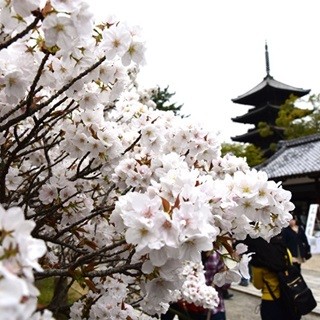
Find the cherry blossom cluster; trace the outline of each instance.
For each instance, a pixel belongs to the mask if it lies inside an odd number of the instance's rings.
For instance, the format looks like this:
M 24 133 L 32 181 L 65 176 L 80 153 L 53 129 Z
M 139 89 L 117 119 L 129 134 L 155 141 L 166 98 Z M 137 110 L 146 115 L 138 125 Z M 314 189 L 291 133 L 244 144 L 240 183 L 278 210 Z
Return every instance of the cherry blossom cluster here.
M 70 319 L 147 319 L 166 312 L 171 302 L 181 298 L 209 308 L 217 304 L 216 290 L 205 285 L 200 256 L 200 252 L 213 250 L 213 243 L 224 245 L 231 239 L 241 240 L 248 236 L 269 239 L 287 225 L 293 205 L 290 201 L 291 194 L 278 183 L 268 180 L 267 174 L 249 168 L 244 159 L 228 155 L 221 157 L 219 136 L 187 118 L 182 118 L 171 112 L 158 111 L 151 98 L 156 89 L 140 89 L 137 80 L 140 65 L 144 63 L 145 45 L 138 26 L 131 27 L 109 15 L 104 22 L 96 22 L 86 0 L 24 0 L 0 1 L 0 201 L 7 210 L 1 209 L 1 246 L 2 253 L 0 283 L 4 297 L 0 303 L 1 311 L 16 314 L 11 319 L 23 319 L 33 314 L 34 319 L 51 319 L 51 311 L 35 314 L 38 291 L 33 284 L 34 279 L 57 277 L 55 295 L 48 307 L 53 313 L 65 312 Z M 232 282 L 248 276 L 247 263 L 250 258 L 242 247 L 238 251 L 225 253 L 236 263 L 215 277 L 217 283 Z M 82 290 L 71 306 L 61 293 L 79 285 Z
M 246 254 L 247 249 L 247 245 L 239 242 L 236 246 L 234 254 L 237 258 L 235 259 L 227 255 L 222 254 L 223 259 L 224 257 L 225 268 L 219 272 L 215 274 L 213 280 L 214 284 L 220 287 L 227 283 L 227 284 L 236 283 L 240 282 L 242 278 L 250 279 L 250 275 L 248 265 L 249 262 L 253 253 Z M 238 261 L 238 263 L 234 262 Z
M 137 320 L 144 319 L 142 320 L 156 319 L 140 311 L 133 308 L 129 303 L 124 303 L 127 299 L 128 283 L 133 282 L 133 279 L 125 279 L 126 277 L 122 275 L 116 275 L 113 277 L 107 277 L 102 280 L 99 278 L 92 279 L 95 284 L 95 291 L 88 291 L 88 297 L 94 302 L 89 310 L 85 310 L 85 306 L 80 301 L 73 304 L 70 314 L 70 318 L 76 320 L 81 320 L 88 317 L 91 319 L 128 319 Z
M 149 300 L 165 301 L 165 297 L 173 290 L 178 290 L 180 283 L 176 280 L 181 272 L 179 268 L 181 261 L 200 261 L 199 252 L 212 250 L 212 242 L 218 241 L 219 236 L 229 234 L 234 239 L 243 240 L 248 234 L 254 237 L 261 236 L 268 240 L 275 233 L 280 231 L 290 217 L 290 211 L 293 207 L 290 201 L 290 194 L 282 189 L 276 184 L 267 180 L 267 176 L 262 172 L 251 170 L 233 172 L 232 162 L 224 168 L 225 175 L 223 179 L 213 179 L 211 175 L 200 174 L 199 169 L 189 169 L 181 157 L 175 153 L 165 155 L 151 156 L 146 163 L 150 164 L 153 175 L 150 181 L 150 185 L 144 193 L 135 191 L 127 194 L 119 199 L 113 212 L 111 218 L 117 229 L 123 231 L 127 242 L 135 245 L 135 254 L 133 258 L 140 261 L 148 255 L 149 259 L 143 263 L 143 271 L 149 275 L 144 281 L 157 283 L 157 285 L 146 286 L 146 290 L 154 290 L 154 292 L 147 291 L 145 304 L 150 309 L 152 305 Z M 219 279 L 229 283 L 238 281 L 243 277 L 249 277 L 247 269 L 248 256 L 243 254 L 240 263 L 221 274 Z M 131 170 L 136 173 L 141 165 L 138 161 L 127 167 L 127 177 L 131 176 Z M 139 183 L 135 181 L 140 187 L 144 187 L 144 180 Z M 156 168 L 152 166 L 153 160 L 158 164 Z M 162 290 L 157 289 L 161 282 Z M 232 168 L 229 174 L 227 168 Z
M 26 221 L 21 208 L 13 207 L 7 210 L 0 206 L 0 289 L 0 294 L 1 298 L 0 307 L 0 314 L 3 319 L 40 319 L 47 320 L 51 319 L 50 311 L 46 311 L 44 315 L 37 314 L 33 314 L 36 309 L 37 299 L 39 292 L 33 283 L 34 279 L 33 270 L 43 270 L 37 260 L 44 255 L 46 251 L 46 247 L 44 241 L 38 239 L 34 239 L 30 234 L 35 225 L 34 221 Z
M 205 307 L 203 308 L 212 309 L 218 305 L 219 301 L 218 294 L 214 287 L 205 285 L 206 281 L 204 274 L 204 269 L 202 263 L 198 264 L 187 262 L 181 274 L 186 277 L 185 278 L 182 288 L 182 294 L 181 298 L 188 303 L 192 303 Z

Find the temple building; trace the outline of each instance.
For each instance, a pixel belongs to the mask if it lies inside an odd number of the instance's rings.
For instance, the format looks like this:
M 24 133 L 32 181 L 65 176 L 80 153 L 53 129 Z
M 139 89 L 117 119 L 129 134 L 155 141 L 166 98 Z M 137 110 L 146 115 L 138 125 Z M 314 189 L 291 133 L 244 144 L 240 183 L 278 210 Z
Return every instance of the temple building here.
M 310 89 L 306 90 L 301 88 L 294 87 L 280 82 L 273 78 L 270 74 L 269 56 L 267 43 L 265 44 L 266 74 L 263 81 L 247 92 L 231 100 L 235 103 L 245 105 L 252 106 L 246 114 L 232 118 L 234 122 L 253 125 L 254 127 L 249 129 L 246 133 L 230 138 L 235 142 L 250 143 L 261 148 L 264 152 L 265 156 L 269 157 L 272 153 L 269 146 L 273 143 L 277 144 L 277 142 L 283 139 L 281 127 L 276 129 L 275 122 L 280 108 L 291 95 L 299 98 L 307 95 L 310 91 Z M 270 135 L 263 137 L 260 135 L 258 125 L 260 122 L 264 122 L 274 129 Z
M 266 172 L 269 178 L 277 182 L 281 182 L 284 189 L 290 191 L 292 195 L 291 201 L 295 204 L 295 212 L 298 216 L 300 221 L 308 232 L 309 225 L 308 221 L 311 210 L 314 205 L 318 206 L 316 214 L 314 214 L 314 220 L 309 221 L 312 224 L 309 236 L 309 241 L 313 236 L 317 237 L 310 241 L 315 244 L 317 248 L 315 252 L 320 253 L 320 132 L 312 135 L 300 137 L 295 139 L 279 141 L 277 151 L 268 159 L 264 163 L 254 168 Z

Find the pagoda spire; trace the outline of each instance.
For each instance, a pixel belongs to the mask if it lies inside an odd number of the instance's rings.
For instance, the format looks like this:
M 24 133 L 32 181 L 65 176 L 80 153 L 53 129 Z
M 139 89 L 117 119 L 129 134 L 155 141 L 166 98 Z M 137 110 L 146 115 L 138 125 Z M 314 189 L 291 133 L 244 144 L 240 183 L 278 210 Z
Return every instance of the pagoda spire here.
M 270 69 L 269 56 L 268 49 L 267 40 L 265 43 L 265 52 L 266 66 L 266 70 L 267 76 L 270 76 Z

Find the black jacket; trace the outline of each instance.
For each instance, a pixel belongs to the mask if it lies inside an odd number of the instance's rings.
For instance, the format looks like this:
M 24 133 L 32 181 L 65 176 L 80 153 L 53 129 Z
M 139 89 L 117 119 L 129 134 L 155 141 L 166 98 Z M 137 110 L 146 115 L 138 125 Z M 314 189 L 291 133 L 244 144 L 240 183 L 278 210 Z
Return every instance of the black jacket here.
M 298 226 L 298 232 L 293 231 L 290 226 L 288 226 L 282 230 L 283 237 L 285 242 L 293 257 L 298 257 L 298 249 L 299 247 L 301 257 L 303 258 L 307 258 L 308 254 L 310 254 L 310 246 L 304 230 L 302 226 Z
M 242 242 L 248 246 L 248 252 L 253 252 L 252 258 L 249 264 L 256 267 L 265 267 L 271 271 L 276 272 L 287 269 L 288 263 L 288 257 L 287 248 L 281 233 L 276 236 L 272 238 L 269 242 L 260 237 L 253 239 L 249 236 Z

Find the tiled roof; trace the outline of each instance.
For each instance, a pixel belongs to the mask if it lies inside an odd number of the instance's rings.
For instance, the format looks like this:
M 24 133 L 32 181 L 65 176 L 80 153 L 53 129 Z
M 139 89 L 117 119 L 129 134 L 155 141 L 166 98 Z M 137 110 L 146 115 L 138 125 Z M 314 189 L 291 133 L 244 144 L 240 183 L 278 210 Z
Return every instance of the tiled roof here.
M 256 168 L 259 170 L 265 171 L 270 179 L 281 178 L 304 176 L 311 174 L 316 174 L 320 177 L 320 134 L 316 134 L 307 136 L 296 139 L 283 141 L 279 141 L 279 148 L 277 152 L 264 163 Z

